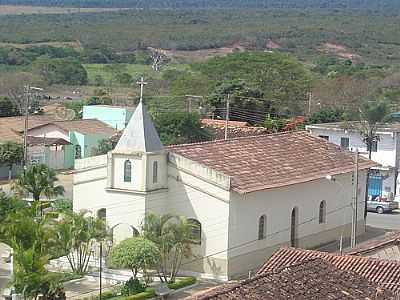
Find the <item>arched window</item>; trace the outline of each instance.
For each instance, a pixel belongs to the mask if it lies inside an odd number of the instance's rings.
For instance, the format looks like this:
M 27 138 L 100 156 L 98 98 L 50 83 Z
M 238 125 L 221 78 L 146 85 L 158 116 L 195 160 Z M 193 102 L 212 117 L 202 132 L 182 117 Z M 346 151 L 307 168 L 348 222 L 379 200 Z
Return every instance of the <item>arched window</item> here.
M 326 203 L 325 201 L 321 201 L 319 207 L 319 224 L 321 224 L 326 222 Z
M 131 162 L 128 160 L 126 160 L 124 164 L 124 182 L 131 182 L 132 166 Z
M 201 224 L 198 220 L 194 219 L 188 219 L 188 222 L 191 226 L 191 240 L 196 244 L 201 244 Z
M 298 209 L 299 208 L 295 207 L 292 209 L 291 218 L 291 230 L 290 243 L 291 247 L 297 247 L 297 243 L 298 227 Z
M 81 159 L 82 157 L 82 150 L 80 145 L 76 145 L 75 148 L 75 159 Z
M 153 163 L 153 183 L 157 183 L 158 181 L 158 163 L 159 162 L 155 161 Z
M 97 211 L 97 216 L 98 218 L 104 220 L 102 221 L 106 221 L 106 208 L 102 208 Z
M 263 215 L 259 218 L 258 227 L 258 240 L 262 240 L 266 238 L 266 217 L 267 216 Z

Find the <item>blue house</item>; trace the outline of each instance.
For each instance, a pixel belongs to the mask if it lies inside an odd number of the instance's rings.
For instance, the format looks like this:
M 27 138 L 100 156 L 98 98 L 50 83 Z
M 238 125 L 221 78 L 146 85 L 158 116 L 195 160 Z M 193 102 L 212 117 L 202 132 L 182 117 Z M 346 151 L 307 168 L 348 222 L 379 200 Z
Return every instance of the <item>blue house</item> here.
M 97 119 L 107 124 L 117 130 L 121 130 L 125 128 L 131 117 L 133 113 L 135 108 L 133 107 L 114 106 L 108 105 L 87 105 L 83 107 L 83 112 L 82 119 Z

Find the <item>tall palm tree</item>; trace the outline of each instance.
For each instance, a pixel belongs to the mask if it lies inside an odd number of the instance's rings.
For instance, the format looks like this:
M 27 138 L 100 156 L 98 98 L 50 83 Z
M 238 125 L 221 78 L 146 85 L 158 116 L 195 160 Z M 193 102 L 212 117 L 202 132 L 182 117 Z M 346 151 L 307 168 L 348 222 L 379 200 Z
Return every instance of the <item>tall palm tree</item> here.
M 33 197 L 34 201 L 38 202 L 40 198 L 44 196 L 48 199 L 61 195 L 65 192 L 64 187 L 60 185 L 56 185 L 57 177 L 55 171 L 43 164 L 38 165 L 34 165 L 30 167 L 24 172 L 18 176 L 14 185 L 14 189 L 17 193 L 22 194 L 31 193 Z

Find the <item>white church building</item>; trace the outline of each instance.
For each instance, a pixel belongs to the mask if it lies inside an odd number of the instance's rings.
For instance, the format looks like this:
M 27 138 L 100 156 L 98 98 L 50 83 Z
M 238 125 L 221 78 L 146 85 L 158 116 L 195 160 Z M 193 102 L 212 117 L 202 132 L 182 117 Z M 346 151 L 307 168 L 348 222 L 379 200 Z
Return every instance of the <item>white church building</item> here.
M 107 223 L 113 230 L 113 236 L 115 243 L 138 233 L 144 216 L 147 212 L 186 216 L 201 225 L 201 243 L 192 246 L 196 257 L 183 266 L 184 272 L 224 280 L 244 274 L 259 267 L 279 246 L 288 245 L 305 248 L 312 248 L 340 239 L 340 235 L 349 236 L 352 216 L 352 176 L 354 168 L 353 158 L 350 152 L 345 151 L 321 138 L 312 136 L 306 132 L 292 132 L 164 147 L 144 106 L 140 102 L 115 149 L 106 155 L 81 159 L 76 162 L 74 176 L 74 211 L 85 209 L 95 214 L 105 214 Z M 359 165 L 358 214 L 358 235 L 364 232 L 364 203 L 366 170 L 375 164 L 365 159 L 360 159 Z

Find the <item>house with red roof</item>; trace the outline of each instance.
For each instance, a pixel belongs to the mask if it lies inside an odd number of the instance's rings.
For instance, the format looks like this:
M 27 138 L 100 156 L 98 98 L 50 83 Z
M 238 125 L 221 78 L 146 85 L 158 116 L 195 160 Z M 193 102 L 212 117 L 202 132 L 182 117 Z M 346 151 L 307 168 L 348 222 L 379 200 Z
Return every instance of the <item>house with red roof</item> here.
M 245 274 L 252 270 L 256 270 L 281 246 L 312 248 L 349 236 L 351 231 L 353 186 L 352 181 L 355 164 L 351 153 L 321 138 L 313 136 L 303 130 L 274 134 L 242 137 L 198 143 L 164 147 L 142 101 L 137 107 L 115 148 L 106 155 L 76 160 L 74 175 L 74 210 L 79 211 L 84 209 L 105 217 L 108 225 L 112 230 L 114 243 L 139 233 L 145 213 L 168 214 L 184 216 L 201 228 L 193 233 L 199 242 L 193 245 L 194 257 L 182 263 L 182 273 L 226 280 Z M 360 157 L 358 168 L 357 234 L 363 233 L 365 227 L 364 208 L 366 173 L 376 163 Z

